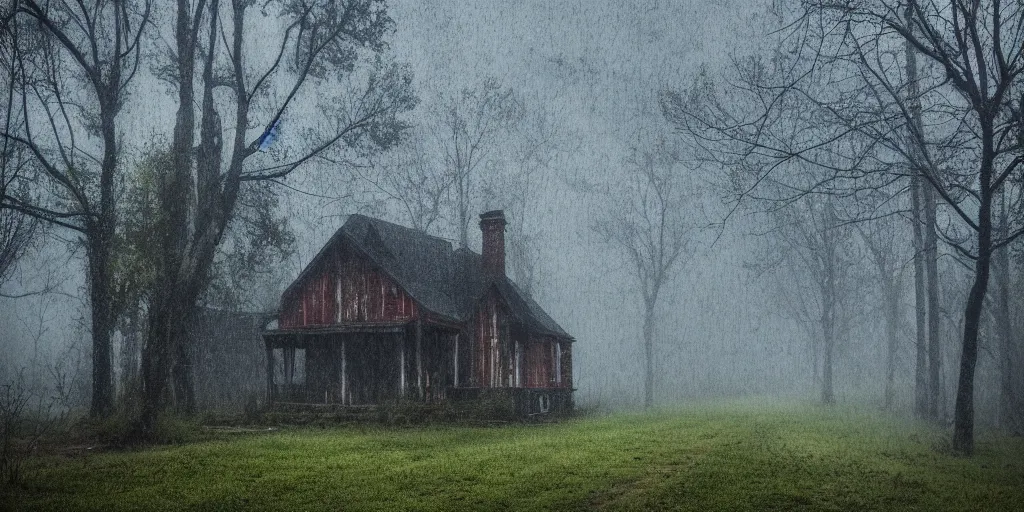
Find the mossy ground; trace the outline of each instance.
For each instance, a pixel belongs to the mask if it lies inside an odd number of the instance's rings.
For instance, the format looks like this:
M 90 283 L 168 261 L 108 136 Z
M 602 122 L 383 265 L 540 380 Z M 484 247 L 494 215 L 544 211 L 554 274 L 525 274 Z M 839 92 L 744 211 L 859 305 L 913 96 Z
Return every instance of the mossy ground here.
M 434 425 L 398 428 L 348 426 L 218 435 L 212 440 L 122 452 L 91 453 L 83 450 L 33 459 L 22 485 L 0 489 L 0 508 L 67 510 L 636 510 L 1024 510 L 1024 439 L 981 435 L 973 458 L 959 458 L 944 450 L 945 432 L 861 410 L 794 405 L 754 404 L 747 402 L 575 419 L 553 424 L 477 427 Z

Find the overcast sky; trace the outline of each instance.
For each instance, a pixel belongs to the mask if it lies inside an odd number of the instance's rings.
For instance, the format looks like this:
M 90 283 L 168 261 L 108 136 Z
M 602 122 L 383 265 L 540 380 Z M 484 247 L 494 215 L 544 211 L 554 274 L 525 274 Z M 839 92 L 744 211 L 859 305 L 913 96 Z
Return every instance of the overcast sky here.
M 640 391 L 640 303 L 621 260 L 598 241 L 589 228 L 604 205 L 588 188 L 588 184 L 613 184 L 620 177 L 627 146 L 639 129 L 666 129 L 656 102 L 658 91 L 684 84 L 701 66 L 720 67 L 731 53 L 755 50 L 769 24 L 761 1 L 657 1 L 623 2 L 615 0 L 523 1 L 400 0 L 388 4 L 397 29 L 391 40 L 393 59 L 411 66 L 421 105 L 409 120 L 421 120 L 438 96 L 478 85 L 485 77 L 495 77 L 520 92 L 527 103 L 548 110 L 570 143 L 552 170 L 535 204 L 542 281 L 535 291 L 537 299 L 580 344 L 575 352 L 577 384 L 584 394 L 636 396 Z M 781 318 L 761 285 L 754 285 L 743 264 L 758 256 L 741 217 L 723 231 L 701 239 L 665 297 L 660 338 L 663 349 L 658 363 L 665 366 L 663 386 L 698 392 L 717 386 L 729 392 L 798 389 L 808 384 L 789 375 L 794 365 L 805 364 L 799 343 L 777 343 L 800 335 L 792 324 Z M 297 255 L 282 267 L 281 290 L 297 275 L 350 213 L 363 211 L 364 204 L 324 176 L 336 171 L 316 163 L 288 178 L 288 186 L 327 197 L 284 191 L 282 208 L 297 236 Z M 136 149 L 144 146 L 150 133 L 165 132 L 175 107 L 165 85 L 146 77 L 132 96 L 126 138 Z M 0 318 L 6 325 L 39 310 L 40 301 L 82 309 L 82 301 L 52 297 L 21 302 Z M 81 333 L 72 320 L 48 327 L 52 344 L 68 343 Z M 704 207 L 704 221 L 716 219 L 717 193 L 709 189 Z M 83 291 L 80 271 L 67 279 L 63 291 L 75 296 Z M 288 115 L 315 115 L 314 101 L 296 105 Z M 694 169 L 694 187 L 712 179 L 713 169 Z M 479 251 L 479 236 L 475 232 L 469 247 Z M 287 114 L 281 140 L 289 137 Z M 721 235 L 714 247 L 705 243 Z

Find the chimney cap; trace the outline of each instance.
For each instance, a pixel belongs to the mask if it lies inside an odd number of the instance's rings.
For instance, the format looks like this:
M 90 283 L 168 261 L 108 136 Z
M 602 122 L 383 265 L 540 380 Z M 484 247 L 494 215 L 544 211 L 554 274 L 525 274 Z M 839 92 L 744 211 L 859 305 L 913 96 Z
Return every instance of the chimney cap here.
M 504 215 L 503 210 L 493 210 L 480 214 L 481 223 L 488 222 L 494 222 L 499 221 L 503 224 L 507 224 Z

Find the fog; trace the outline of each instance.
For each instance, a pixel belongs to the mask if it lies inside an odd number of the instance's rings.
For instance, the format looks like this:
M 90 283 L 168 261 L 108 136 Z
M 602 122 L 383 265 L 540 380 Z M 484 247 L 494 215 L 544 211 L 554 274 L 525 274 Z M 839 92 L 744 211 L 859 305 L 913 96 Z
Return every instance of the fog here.
M 738 200 L 726 163 L 708 158 L 663 114 L 662 93 L 687 89 L 704 73 L 725 89 L 732 64 L 753 55 L 770 59 L 785 16 L 773 8 L 777 2 L 720 1 L 430 2 L 404 0 L 387 2 L 394 25 L 385 59 L 408 66 L 418 104 L 399 116 L 425 149 L 415 154 L 437 168 L 445 165 L 442 118 L 448 101 L 491 80 L 517 97 L 523 117 L 512 130 L 497 135 L 479 160 L 479 174 L 469 201 L 468 248 L 481 252 L 477 214 L 499 208 L 509 216 L 508 237 L 522 251 L 509 254 L 510 275 L 574 338 L 573 377 L 578 408 L 640 409 L 644 402 L 644 302 L 631 257 L 600 231 L 601 222 L 617 216 L 638 156 L 650 148 L 670 147 L 674 160 L 666 165 L 680 194 L 671 213 L 686 232 L 681 255 L 668 272 L 653 312 L 654 402 L 663 405 L 732 397 L 774 397 L 812 402 L 821 399 L 822 376 L 816 283 L 803 266 L 806 245 L 789 241 L 775 206 L 753 199 Z M 274 312 L 282 293 L 352 213 L 360 213 L 410 227 L 417 220 L 387 188 L 388 178 L 409 165 L 407 145 L 386 151 L 352 150 L 313 159 L 267 186 L 274 201 L 272 217 L 281 221 L 293 238 L 287 249 L 270 257 L 231 291 L 204 294 L 200 305 L 254 312 Z M 0 290 L 1 381 L 7 382 L 25 372 L 41 386 L 53 386 L 55 364 L 77 388 L 72 405 L 86 411 L 89 397 L 90 337 L 86 252 L 76 233 L 52 225 L 41 229 Z M 886 304 L 870 251 L 852 228 L 840 250 L 847 282 L 840 290 L 833 363 L 835 401 L 883 407 L 887 372 Z M 125 166 L 141 162 L 154 145 L 169 144 L 176 106 L 172 88 L 144 66 L 131 88 L 119 133 Z M 973 271 L 949 245 L 939 245 L 941 360 L 940 422 L 952 421 L 965 307 Z M 911 414 L 915 396 L 915 299 L 909 222 L 885 229 L 898 240 L 890 248 L 898 278 L 893 410 Z M 256 156 L 279 162 L 301 152 L 307 134 L 330 122 L 320 118 L 324 97 L 300 95 L 283 116 L 274 154 Z M 976 379 L 977 421 L 982 426 L 999 423 L 999 352 L 994 338 L 983 336 Z M 431 225 L 428 232 L 459 245 L 458 220 L 448 208 Z M 113 361 L 118 383 L 126 336 L 115 331 Z M 227 234 L 217 261 L 228 261 L 243 242 Z M 844 212 L 874 208 L 868 201 L 851 194 L 843 198 Z M 956 216 L 941 206 L 942 225 L 952 234 Z M 166 40 L 151 41 L 153 60 L 172 35 L 165 26 Z M 849 226 L 874 225 L 851 212 Z M 262 19 L 256 26 L 271 33 L 281 29 Z M 276 85 L 269 97 L 285 96 L 287 89 Z M 1019 305 L 1019 286 L 1011 298 Z

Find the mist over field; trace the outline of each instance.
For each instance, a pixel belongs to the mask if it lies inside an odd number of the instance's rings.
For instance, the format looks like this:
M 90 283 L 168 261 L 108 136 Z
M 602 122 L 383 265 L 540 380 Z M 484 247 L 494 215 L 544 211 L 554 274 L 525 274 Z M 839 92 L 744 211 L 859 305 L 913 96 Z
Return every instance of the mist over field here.
M 551 343 L 550 381 L 570 389 L 576 411 L 627 412 L 743 399 L 847 406 L 922 421 L 949 439 L 954 453 L 972 454 L 976 435 L 1024 434 L 1024 9 L 991 1 L 957 2 L 635 1 L 208 1 L 40 2 L 12 0 L 0 5 L 3 126 L 0 153 L 0 413 L 13 417 L 122 418 L 134 437 L 153 440 L 160 414 L 240 414 L 268 406 L 277 379 L 291 380 L 294 357 L 259 333 L 285 329 L 289 288 L 354 215 L 402 226 L 483 254 L 482 213 L 503 211 L 502 273 L 575 341 Z M 425 401 L 423 361 L 409 361 L 400 349 L 401 397 L 414 388 Z M 520 386 L 520 344 L 507 359 Z M 454 381 L 459 381 L 459 341 L 435 335 L 454 346 Z M 422 326 L 415 320 L 415 345 L 419 359 Z

